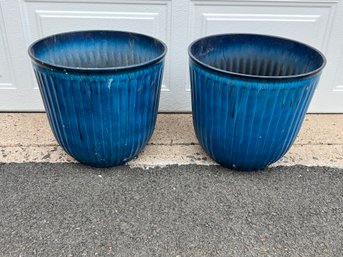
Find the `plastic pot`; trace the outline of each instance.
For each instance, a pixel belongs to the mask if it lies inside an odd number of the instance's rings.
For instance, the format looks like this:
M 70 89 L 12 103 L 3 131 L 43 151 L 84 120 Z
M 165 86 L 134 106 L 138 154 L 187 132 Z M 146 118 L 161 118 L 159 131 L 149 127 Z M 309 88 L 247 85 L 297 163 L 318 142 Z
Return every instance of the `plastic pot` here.
M 230 168 L 241 170 L 260 170 L 280 159 L 292 145 L 299 131 L 322 71 L 326 63 L 325 57 L 319 51 L 305 44 L 284 38 L 263 35 L 247 34 L 226 34 L 205 37 L 195 41 L 189 46 L 193 121 L 196 135 L 201 145 L 210 156 L 221 165 Z
M 29 48 L 29 52 L 51 128 L 56 139 L 66 152 L 82 163 L 97 167 L 109 167 L 122 164 L 136 156 L 146 144 L 152 135 L 156 121 L 164 62 L 164 58 L 167 50 L 163 42 L 148 36 L 134 33 L 115 31 L 77 31 L 53 35 L 36 41 Z

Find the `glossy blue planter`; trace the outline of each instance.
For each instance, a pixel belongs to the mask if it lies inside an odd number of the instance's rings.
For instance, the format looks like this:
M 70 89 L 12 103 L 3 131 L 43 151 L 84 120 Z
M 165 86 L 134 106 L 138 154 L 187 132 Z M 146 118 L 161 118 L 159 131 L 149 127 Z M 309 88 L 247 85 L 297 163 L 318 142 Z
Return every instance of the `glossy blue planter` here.
M 262 35 L 246 34 L 227 34 L 206 37 L 193 42 L 189 48 L 193 120 L 195 131 L 200 144 L 211 157 L 220 164 L 226 167 L 246 171 L 262 169 L 280 159 L 292 145 L 299 131 L 322 71 L 326 63 L 325 57 L 318 51 L 308 45 L 282 38 Z
M 54 35 L 35 42 L 29 48 L 29 52 L 50 124 L 55 137 L 66 152 L 82 163 L 97 167 L 109 167 L 122 164 L 136 156 L 147 143 L 153 133 L 157 114 L 165 54 L 167 50 L 165 44 L 158 40 L 141 34 L 113 31 L 80 31 Z

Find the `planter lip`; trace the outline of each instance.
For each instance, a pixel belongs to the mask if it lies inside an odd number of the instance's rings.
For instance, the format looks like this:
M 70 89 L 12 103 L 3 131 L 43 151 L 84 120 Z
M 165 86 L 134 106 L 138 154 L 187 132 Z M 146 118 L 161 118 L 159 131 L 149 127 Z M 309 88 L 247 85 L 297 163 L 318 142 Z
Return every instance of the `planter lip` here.
M 109 72 L 123 72 L 137 69 L 152 65 L 161 61 L 166 56 L 167 52 L 167 45 L 163 41 L 151 36 L 140 33 L 126 31 L 114 30 L 78 30 L 76 31 L 72 31 L 54 34 L 39 39 L 32 42 L 28 48 L 28 53 L 33 63 L 46 68 L 56 70 L 80 73 L 81 72 L 92 72 L 96 73 Z M 60 65 L 56 65 L 42 60 L 38 58 L 34 55 L 33 50 L 34 46 L 40 42 L 56 36 L 60 36 L 70 34 L 78 34 L 81 33 L 117 33 L 131 35 L 148 38 L 153 40 L 159 44 L 161 44 L 163 48 L 163 52 L 161 54 L 154 58 L 145 62 L 140 63 L 132 65 L 113 67 L 94 68 L 76 67 Z
M 228 75 L 242 78 L 243 79 L 247 79 L 254 80 L 252 79 L 272 80 L 270 81 L 277 80 L 285 80 L 300 79 L 312 76 L 317 74 L 321 72 L 326 65 L 327 60 L 323 53 L 317 49 L 305 43 L 299 41 L 278 36 L 274 36 L 265 34 L 245 33 L 223 33 L 221 34 L 215 34 L 207 36 L 202 37 L 195 40 L 190 44 L 188 48 L 188 52 L 190 59 L 199 65 L 212 71 L 217 72 L 223 75 Z M 269 76 L 253 75 L 241 73 L 236 72 L 228 71 L 214 67 L 201 61 L 193 55 L 192 50 L 193 45 L 198 42 L 205 39 L 210 38 L 219 37 L 223 37 L 225 36 L 252 36 L 263 37 L 273 39 L 278 39 L 302 45 L 314 51 L 321 57 L 323 61 L 320 67 L 312 71 L 300 74 L 284 76 Z

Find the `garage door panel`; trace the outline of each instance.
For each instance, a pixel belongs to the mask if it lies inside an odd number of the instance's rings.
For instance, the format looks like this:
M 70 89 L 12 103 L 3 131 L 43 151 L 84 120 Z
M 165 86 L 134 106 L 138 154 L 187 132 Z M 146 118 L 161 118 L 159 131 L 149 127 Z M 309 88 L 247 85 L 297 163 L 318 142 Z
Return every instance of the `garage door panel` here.
M 307 42 L 319 48 L 321 48 L 323 44 L 323 36 L 325 36 L 326 26 L 328 20 L 319 15 L 303 15 L 299 16 L 291 15 L 267 15 L 245 14 L 241 15 L 206 13 L 202 15 L 203 27 L 201 33 L 202 35 L 226 33 L 228 31 L 235 33 L 246 33 L 251 32 L 259 34 L 270 34 L 293 38 L 303 42 Z
M 233 1 L 204 1 L 198 0 L 191 2 L 191 21 L 189 31 L 190 29 L 191 40 L 208 35 L 227 33 L 253 33 L 274 35 L 289 38 L 303 42 L 315 47 L 322 51 L 325 55 L 329 56 L 329 62 L 335 62 L 338 56 L 331 56 L 332 52 L 332 41 L 336 33 L 334 25 L 339 6 L 339 1 L 275 1 Z M 319 84 L 313 101 L 309 111 L 316 112 L 319 110 L 325 110 L 325 101 L 321 98 L 331 90 L 329 85 L 337 84 L 332 81 L 334 73 L 332 66 L 326 68 Z M 334 90 L 337 91 L 343 91 L 339 83 Z M 189 83 L 188 90 L 190 90 Z
M 158 36 L 165 34 L 164 31 L 160 31 L 159 24 L 160 17 L 159 13 L 117 12 L 91 12 L 83 11 L 85 12 L 62 11 L 49 11 L 39 10 L 35 12 L 36 16 L 36 28 L 38 31 L 34 34 L 39 34 L 40 36 L 53 34 L 64 31 L 91 29 L 99 29 L 100 26 L 103 29 L 130 30 L 130 31 L 143 33 Z
M 0 89 L 14 89 L 15 87 L 14 83 L 13 82 L 13 74 L 11 74 L 11 70 L 13 70 L 12 63 L 11 65 L 11 60 L 10 51 L 8 46 L 9 44 L 7 36 L 5 24 L 6 24 L 3 16 L 2 9 L 1 7 L 0 9 Z M 0 2 L 0 7 L 2 6 Z
M 325 50 L 327 36 L 330 32 L 330 24 L 332 24 L 333 14 L 335 12 L 337 1 L 317 3 L 317 1 L 311 2 L 290 2 L 282 4 L 276 1 L 271 2 L 259 1 L 228 1 L 214 2 L 194 1 L 192 5 L 193 15 L 193 21 L 191 25 L 192 34 L 194 38 L 210 34 L 229 33 L 256 33 L 277 35 L 291 38 L 312 44 L 314 46 Z
M 100 3 L 68 2 L 62 1 L 52 2 L 46 1 L 42 2 L 30 1 L 23 1 L 24 9 L 26 13 L 28 25 L 28 29 L 30 33 L 30 39 L 38 39 L 39 37 L 66 31 L 92 29 L 128 30 L 147 34 L 158 37 L 164 41 L 168 41 L 169 19 L 169 1 L 161 2 L 156 1 L 156 4 L 148 4 L 142 1 L 128 4 L 122 3 Z
M 128 1 L 126 4 L 125 1 L 103 1 L 99 2 L 83 1 L 81 2 L 60 0 L 52 2 L 48 1 L 22 0 L 22 11 L 25 18 L 28 45 L 33 41 L 43 37 L 62 32 L 81 30 L 115 30 L 136 32 L 153 36 L 162 40 L 168 45 L 170 40 L 170 28 L 171 6 L 170 1 L 156 1 L 152 2 L 140 1 Z M 164 78 L 162 86 L 162 94 L 165 94 L 171 90 L 170 84 L 169 55 L 166 58 Z M 37 89 L 37 85 L 34 77 L 32 74 L 34 88 Z

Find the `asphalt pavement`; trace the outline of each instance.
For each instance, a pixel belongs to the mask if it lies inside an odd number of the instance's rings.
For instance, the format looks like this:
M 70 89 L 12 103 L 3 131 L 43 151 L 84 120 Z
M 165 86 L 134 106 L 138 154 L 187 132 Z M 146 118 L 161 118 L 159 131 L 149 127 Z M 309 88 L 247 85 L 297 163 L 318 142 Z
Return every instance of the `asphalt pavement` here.
M 343 256 L 343 169 L 298 166 L 273 168 L 261 172 L 247 173 L 231 171 L 217 166 L 201 166 L 193 165 L 148 169 L 131 168 L 124 166 L 111 169 L 94 169 L 78 164 L 68 164 L 28 163 L 24 164 L 0 164 L 0 256 L 167 256 L 336 256 Z

